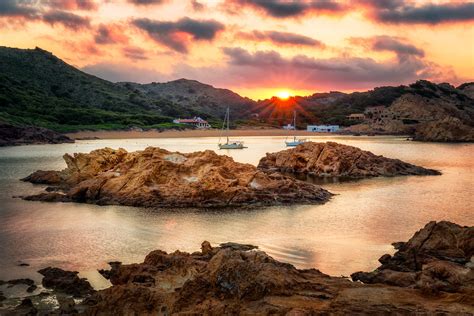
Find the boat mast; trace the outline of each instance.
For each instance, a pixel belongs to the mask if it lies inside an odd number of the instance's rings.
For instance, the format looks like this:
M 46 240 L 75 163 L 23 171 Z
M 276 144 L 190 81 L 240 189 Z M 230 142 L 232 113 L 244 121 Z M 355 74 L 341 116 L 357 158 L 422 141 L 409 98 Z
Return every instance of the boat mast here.
M 227 116 L 227 143 L 229 143 L 229 128 L 230 114 L 230 110 L 228 106 L 227 110 L 227 114 L 226 112 Z
M 296 110 L 294 110 L 294 123 L 293 125 L 295 133 L 294 134 L 294 141 L 296 141 Z

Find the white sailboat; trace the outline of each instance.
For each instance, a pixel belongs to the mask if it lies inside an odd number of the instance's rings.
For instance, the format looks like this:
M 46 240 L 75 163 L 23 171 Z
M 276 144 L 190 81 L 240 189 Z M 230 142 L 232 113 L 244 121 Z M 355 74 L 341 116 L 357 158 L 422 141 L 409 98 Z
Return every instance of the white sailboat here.
M 304 143 L 308 140 L 304 139 L 298 139 L 295 134 L 292 140 L 285 140 L 285 143 L 287 147 L 294 147 Z M 293 124 L 295 132 L 296 130 L 296 111 L 294 111 Z
M 219 138 L 219 142 L 218 145 L 219 149 L 242 149 L 247 147 L 244 147 L 244 142 L 242 141 L 229 140 L 229 135 L 228 137 L 229 132 L 230 116 L 230 111 L 228 106 L 226 113 L 223 124 L 222 130 L 224 134 L 226 131 L 226 141 L 225 143 L 221 143 L 221 138 Z

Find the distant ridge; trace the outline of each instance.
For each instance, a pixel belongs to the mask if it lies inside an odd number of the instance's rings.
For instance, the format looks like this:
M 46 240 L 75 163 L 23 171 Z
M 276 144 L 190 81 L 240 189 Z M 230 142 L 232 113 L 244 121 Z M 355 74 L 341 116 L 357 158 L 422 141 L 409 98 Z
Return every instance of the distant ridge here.
M 0 47 L 0 120 L 14 124 L 40 126 L 63 132 L 90 129 L 127 129 L 132 127 L 164 129 L 177 126 L 172 123 L 172 119 L 177 117 L 202 116 L 216 126 L 220 124 L 225 109 L 230 106 L 234 124 L 238 126 L 278 127 L 290 123 L 294 110 L 298 111 L 298 128 L 305 128 L 306 124 L 336 124 L 350 127 L 349 132 L 359 133 L 414 134 L 423 126 L 413 122 L 435 122 L 443 120 L 444 131 L 460 124 L 455 136 L 449 136 L 433 127 L 423 128 L 443 137 L 457 139 L 460 135 L 469 134 L 474 125 L 474 82 L 466 83 L 456 87 L 446 83 L 436 84 L 423 80 L 409 85 L 378 87 L 365 92 L 344 93 L 335 91 L 319 93 L 304 97 L 297 96 L 285 101 L 274 98 L 256 101 L 241 96 L 231 90 L 217 88 L 194 80 L 182 79 L 161 83 L 140 84 L 131 82 L 112 83 L 81 71 L 59 59 L 51 53 L 39 48 L 23 49 Z M 363 113 L 368 107 L 382 106 L 400 112 L 410 120 L 410 124 L 376 124 L 348 120 L 348 114 Z

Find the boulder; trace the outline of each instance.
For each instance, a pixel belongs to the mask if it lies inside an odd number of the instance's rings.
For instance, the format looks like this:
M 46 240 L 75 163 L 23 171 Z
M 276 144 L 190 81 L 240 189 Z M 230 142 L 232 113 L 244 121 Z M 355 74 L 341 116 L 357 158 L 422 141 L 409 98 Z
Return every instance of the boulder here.
M 85 278 L 79 278 L 78 272 L 72 271 L 66 271 L 59 268 L 49 267 L 37 271 L 44 276 L 42 281 L 42 285 L 47 288 L 50 288 L 58 292 L 75 296 L 76 297 L 81 297 L 89 295 L 95 292 L 95 291 L 90 284 Z
M 210 150 L 185 154 L 148 146 L 145 150 L 129 153 L 123 149 L 115 150 L 107 148 L 95 150 L 88 154 L 64 155 L 68 167 L 62 171 L 36 172 L 24 179 L 29 182 L 55 184 L 57 189 L 24 198 L 29 200 L 52 201 L 69 201 L 99 204 L 118 204 L 132 206 L 155 207 L 210 207 L 275 205 L 289 203 L 324 203 L 331 197 L 331 193 L 315 185 L 276 173 L 258 170 L 255 166 L 236 162 L 228 156 L 219 155 Z
M 425 292 L 436 293 L 441 291 L 450 292 L 464 291 L 474 294 L 474 271 L 470 265 L 471 259 L 474 255 L 474 227 L 465 227 L 449 222 L 443 221 L 441 222 L 431 222 L 418 232 L 406 243 L 397 244 L 398 250 L 393 256 L 385 255 L 379 261 L 383 264 L 373 272 L 358 272 L 351 275 L 353 280 L 370 284 L 379 283 L 409 287 L 420 288 Z
M 358 148 L 333 142 L 320 143 L 312 142 L 306 142 L 294 148 L 285 150 L 275 153 L 267 153 L 265 157 L 260 160 L 258 167 L 261 170 L 286 172 L 307 174 L 320 177 L 346 177 L 355 178 L 385 176 L 412 175 L 440 175 L 439 171 L 428 169 L 410 164 L 397 159 L 386 158 Z
M 368 285 L 358 282 L 351 282 L 345 277 L 331 277 L 315 269 L 298 269 L 290 264 L 279 262 L 258 249 L 256 246 L 233 243 L 225 243 L 217 247 L 204 240 L 201 246 L 201 251 L 191 253 L 176 251 L 172 253 L 156 250 L 147 255 L 143 263 L 138 264 L 114 265 L 110 280 L 113 285 L 109 288 L 97 292 L 87 300 L 85 315 L 168 315 L 176 314 L 237 315 L 321 315 L 332 314 L 336 315 L 357 314 L 468 314 L 474 312 L 474 302 L 471 297 L 472 292 L 466 291 L 462 286 L 452 287 L 449 295 L 427 295 L 423 285 L 432 288 L 436 286 L 441 292 L 447 289 L 443 282 L 450 285 L 463 283 L 465 279 L 459 278 L 461 271 L 446 274 L 440 266 L 427 266 L 425 276 L 442 274 L 446 277 L 440 282 L 433 285 L 433 278 L 417 278 L 417 272 L 384 270 L 383 274 L 361 275 L 376 281 L 391 280 L 377 284 Z M 383 261 L 391 259 L 386 256 Z M 410 287 L 414 283 L 418 285 Z

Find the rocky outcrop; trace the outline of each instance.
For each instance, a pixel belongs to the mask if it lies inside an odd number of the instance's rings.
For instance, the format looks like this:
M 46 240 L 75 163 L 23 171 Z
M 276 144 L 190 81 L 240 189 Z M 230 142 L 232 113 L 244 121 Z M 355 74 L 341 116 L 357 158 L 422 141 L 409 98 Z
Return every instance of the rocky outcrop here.
M 419 175 L 440 175 L 438 171 L 424 168 L 407 163 L 397 159 L 392 159 L 376 155 L 372 153 L 352 146 L 344 145 L 333 142 L 320 143 L 310 142 L 306 142 L 292 149 L 285 150 L 275 153 L 267 153 L 265 157 L 260 160 L 258 168 L 262 170 L 267 170 L 287 172 L 308 174 L 321 177 L 347 177 L 356 178 L 380 176 Z
M 68 137 L 48 129 L 38 127 L 28 126 L 21 127 L 12 125 L 7 123 L 0 122 L 0 147 L 3 146 L 26 145 L 29 144 L 51 144 L 68 143 L 72 143 L 75 141 Z
M 91 285 L 85 278 L 81 278 L 78 276 L 78 272 L 72 271 L 66 271 L 59 268 L 47 267 L 37 272 L 44 276 L 42 280 L 42 285 L 47 288 L 50 288 L 58 292 L 71 295 L 75 297 L 82 297 L 91 294 L 95 292 Z
M 403 88 L 405 92 L 390 104 L 386 106 L 384 115 L 379 115 L 377 119 L 367 119 L 361 124 L 351 126 L 345 131 L 355 133 L 382 134 L 399 134 L 415 136 L 413 140 L 443 142 L 474 142 L 474 102 L 473 95 L 474 87 L 473 83 L 467 83 L 456 88 L 447 83 L 435 84 L 425 80 L 421 80 L 411 85 Z
M 353 280 L 371 284 L 378 283 L 421 289 L 425 293 L 437 293 L 441 291 L 459 293 L 465 293 L 470 295 L 470 302 L 474 305 L 474 227 L 464 227 L 448 222 L 430 222 L 407 242 L 399 245 L 399 249 L 393 256 L 387 255 L 382 256 L 379 260 L 382 264 L 378 269 L 372 272 L 359 272 L 352 274 Z
M 25 198 L 30 200 L 53 201 L 70 201 L 101 204 L 118 204 L 132 206 L 157 207 L 208 207 L 273 205 L 288 203 L 322 203 L 328 200 L 331 194 L 318 186 L 275 173 L 258 170 L 255 166 L 236 162 L 230 157 L 219 155 L 210 150 L 186 154 L 168 151 L 160 148 L 149 147 L 144 150 L 130 153 L 123 149 L 115 150 L 108 148 L 95 150 L 88 154 L 64 155 L 68 167 L 61 171 L 37 171 L 23 180 L 35 183 L 42 183 L 56 185 L 47 192 Z
M 432 283 L 425 283 L 427 288 L 437 288 L 428 295 L 424 290 L 413 287 L 404 287 L 412 281 L 409 276 L 404 278 L 406 284 L 391 283 L 396 286 L 381 284 L 363 284 L 359 282 L 352 282 L 342 277 L 330 277 L 315 269 L 300 270 L 289 264 L 278 262 L 254 246 L 229 243 L 216 247 L 207 242 L 202 242 L 201 252 L 189 253 L 177 251 L 169 253 L 158 250 L 151 252 L 145 259 L 143 263 L 126 265 L 114 264 L 108 274 L 113 287 L 98 292 L 85 302 L 88 306 L 85 315 L 156 315 L 193 314 L 226 315 L 230 314 L 263 315 L 274 314 L 278 315 L 349 314 L 388 314 L 474 313 L 473 292 L 463 284 L 467 279 L 460 279 L 461 286 L 449 289 L 449 296 L 444 291 L 448 289 Z M 452 230 L 446 240 L 435 238 L 424 241 L 430 233 L 425 229 L 402 247 L 411 247 L 417 245 L 431 256 L 452 256 L 464 260 L 471 246 L 462 244 L 470 237 L 468 229 L 452 224 L 439 223 L 426 226 L 448 225 Z M 446 266 L 440 275 L 449 276 L 458 271 Z M 436 268 L 431 268 L 430 273 L 437 275 Z
M 439 121 L 434 121 L 421 124 L 416 130 L 413 139 L 420 141 L 443 142 L 474 142 L 474 127 L 464 124 L 460 119 L 448 117 Z

